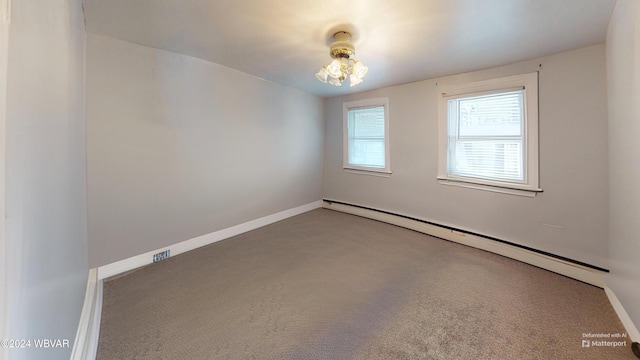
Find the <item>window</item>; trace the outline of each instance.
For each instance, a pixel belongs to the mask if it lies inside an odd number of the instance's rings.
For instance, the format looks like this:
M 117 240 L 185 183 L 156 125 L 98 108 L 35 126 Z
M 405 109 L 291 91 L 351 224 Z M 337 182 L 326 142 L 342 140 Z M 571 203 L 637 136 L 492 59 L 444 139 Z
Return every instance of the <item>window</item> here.
M 522 195 L 533 196 L 541 190 L 538 186 L 538 108 L 537 73 L 533 73 L 441 88 L 439 106 L 439 120 L 440 152 L 438 178 L 442 184 L 463 186 Z
M 343 121 L 344 125 L 343 134 L 343 167 L 346 169 L 385 174 L 390 174 L 389 137 L 388 98 L 380 98 L 360 101 L 343 103 Z

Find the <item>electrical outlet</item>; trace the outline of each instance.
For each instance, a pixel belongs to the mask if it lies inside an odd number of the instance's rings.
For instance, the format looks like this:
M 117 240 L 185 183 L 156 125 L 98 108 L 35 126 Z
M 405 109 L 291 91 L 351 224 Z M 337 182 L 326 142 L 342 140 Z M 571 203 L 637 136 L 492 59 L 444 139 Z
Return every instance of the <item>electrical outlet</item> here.
M 170 255 L 170 250 L 166 250 L 166 251 L 161 252 L 153 255 L 153 261 L 154 263 L 160 261 L 167 259 Z

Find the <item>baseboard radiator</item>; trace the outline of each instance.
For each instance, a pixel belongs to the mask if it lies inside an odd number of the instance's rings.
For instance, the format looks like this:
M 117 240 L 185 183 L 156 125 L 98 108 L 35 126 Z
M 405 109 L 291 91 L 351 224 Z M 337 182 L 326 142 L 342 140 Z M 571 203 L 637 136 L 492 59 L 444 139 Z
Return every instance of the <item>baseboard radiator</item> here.
M 608 271 L 603 269 L 547 254 L 509 244 L 504 241 L 497 241 L 484 236 L 456 229 L 400 214 L 396 214 L 377 209 L 325 199 L 322 204 L 324 208 L 335 210 L 376 220 L 410 229 L 436 237 L 498 254 L 542 268 L 601 288 L 605 288 L 605 277 Z
M 640 333 L 628 314 L 611 289 L 607 287 L 605 282 L 608 270 L 603 269 L 549 254 L 518 246 L 502 241 L 441 225 L 428 221 L 386 211 L 332 200 L 323 199 L 323 208 L 329 209 L 364 217 L 414 230 L 425 234 L 491 252 L 551 271 L 604 289 L 611 304 L 626 330 L 629 337 L 633 342 L 633 352 L 639 352 Z

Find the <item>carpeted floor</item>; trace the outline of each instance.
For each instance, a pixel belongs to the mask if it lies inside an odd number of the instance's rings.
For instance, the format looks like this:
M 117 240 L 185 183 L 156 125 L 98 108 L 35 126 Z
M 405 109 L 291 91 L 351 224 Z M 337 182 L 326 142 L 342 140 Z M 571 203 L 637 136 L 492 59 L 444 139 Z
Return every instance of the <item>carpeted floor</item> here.
M 582 347 L 583 333 L 624 333 L 624 329 L 609 303 L 603 290 L 517 261 L 394 226 L 325 209 L 318 209 L 166 260 L 105 283 L 98 359 L 633 359 L 629 338 L 616 339 L 628 342 L 626 347 Z

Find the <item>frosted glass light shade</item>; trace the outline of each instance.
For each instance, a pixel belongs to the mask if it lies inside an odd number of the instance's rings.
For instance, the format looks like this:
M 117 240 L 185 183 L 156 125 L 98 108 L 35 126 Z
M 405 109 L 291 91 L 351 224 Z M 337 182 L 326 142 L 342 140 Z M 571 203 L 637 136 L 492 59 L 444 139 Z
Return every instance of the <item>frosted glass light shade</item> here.
M 350 86 L 352 87 L 362 82 L 363 80 L 362 78 L 358 77 L 353 74 L 349 76 L 350 80 Z
M 364 66 L 361 62 L 357 61 L 356 61 L 353 66 L 352 74 L 350 75 L 357 77 L 361 81 L 368 71 L 368 67 Z
M 336 59 L 335 59 L 331 61 L 331 62 L 327 67 L 328 75 L 332 77 L 333 78 L 339 78 L 342 74 L 341 64 L 340 60 Z
M 328 83 L 335 86 L 340 86 L 342 85 L 342 81 L 338 78 L 333 78 L 333 77 L 329 79 Z
M 318 80 L 324 83 L 327 83 L 327 78 L 329 74 L 326 67 L 327 66 L 323 67 L 315 74 L 315 75 Z

